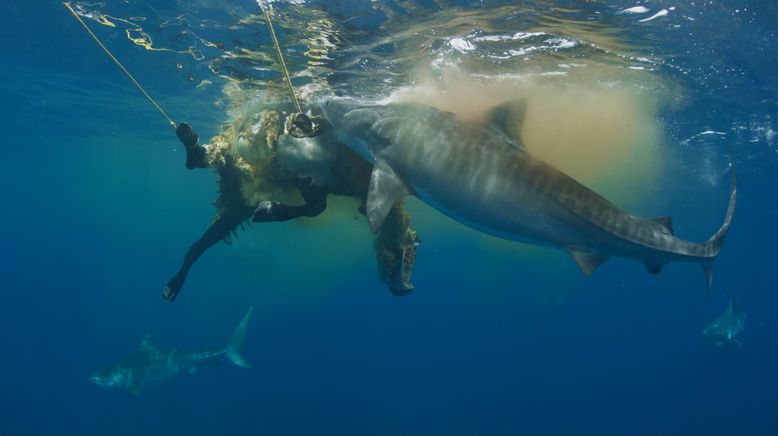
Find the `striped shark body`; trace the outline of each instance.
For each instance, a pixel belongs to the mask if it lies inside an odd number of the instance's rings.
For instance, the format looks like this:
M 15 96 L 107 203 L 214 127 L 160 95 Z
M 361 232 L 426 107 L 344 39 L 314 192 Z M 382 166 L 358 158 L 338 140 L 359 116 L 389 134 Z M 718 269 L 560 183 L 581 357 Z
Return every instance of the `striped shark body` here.
M 320 106 L 339 139 L 374 164 L 368 196 L 367 211 L 371 228 L 376 232 L 394 202 L 406 195 L 414 195 L 453 219 L 480 231 L 503 239 L 560 248 L 567 251 L 586 276 L 613 255 L 641 261 L 650 273 L 657 273 L 668 262 L 693 262 L 701 265 L 707 279 L 709 293 L 712 282 L 714 264 L 733 218 L 736 200 L 736 184 L 733 164 L 728 208 L 724 222 L 718 231 L 704 243 L 696 243 L 674 236 L 670 217 L 646 219 L 628 213 L 564 173 L 529 153 L 523 145 L 520 136 L 512 133 L 523 122 L 526 106 L 522 101 L 512 101 L 493 107 L 484 122 L 464 123 L 451 114 L 422 104 L 359 105 L 348 99 L 328 98 Z
M 214 362 L 225 356 L 237 366 L 249 368 L 249 364 L 241 355 L 239 350 L 243 342 L 253 307 L 248 311 L 236 329 L 227 345 L 222 349 L 178 350 L 162 350 L 153 345 L 149 335 L 144 339 L 138 349 L 132 354 L 119 361 L 105 367 L 98 371 L 90 377 L 89 381 L 97 385 L 111 388 L 126 389 L 134 394 L 138 394 L 142 388 L 163 382 L 180 373 L 186 372 L 195 373 L 200 366 Z

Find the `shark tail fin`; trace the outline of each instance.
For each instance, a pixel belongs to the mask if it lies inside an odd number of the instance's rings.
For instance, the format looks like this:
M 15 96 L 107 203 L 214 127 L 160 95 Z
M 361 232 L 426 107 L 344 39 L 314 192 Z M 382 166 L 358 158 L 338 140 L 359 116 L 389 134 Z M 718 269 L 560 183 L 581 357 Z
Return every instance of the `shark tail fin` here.
M 225 349 L 226 355 L 235 365 L 245 368 L 250 368 L 251 366 L 240 353 L 240 349 L 244 341 L 245 336 L 248 324 L 253 311 L 253 306 L 251 306 L 232 335 L 228 344 Z
M 729 152 L 731 179 L 731 184 L 727 211 L 722 225 L 716 233 L 703 244 L 708 254 L 705 259 L 701 261 L 701 266 L 705 274 L 708 286 L 708 297 L 710 297 L 714 268 L 714 262 L 720 251 L 733 219 L 736 205 L 737 190 L 736 179 L 736 172 L 733 152 L 730 145 Z

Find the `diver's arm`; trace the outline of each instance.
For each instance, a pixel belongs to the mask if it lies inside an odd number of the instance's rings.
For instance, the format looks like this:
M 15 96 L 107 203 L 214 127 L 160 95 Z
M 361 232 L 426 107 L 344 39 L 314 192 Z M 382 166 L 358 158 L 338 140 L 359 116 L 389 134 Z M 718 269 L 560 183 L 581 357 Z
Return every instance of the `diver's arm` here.
M 176 135 L 185 147 L 186 153 L 186 169 L 205 168 L 209 166 L 206 159 L 207 153 L 206 148 L 199 144 L 199 140 L 198 136 L 192 127 L 186 123 L 180 123 L 176 129 Z
M 327 205 L 326 199 L 329 192 L 327 188 L 313 184 L 310 178 L 297 178 L 294 183 L 300 192 L 306 204 L 295 206 L 282 204 L 276 201 L 263 201 L 259 203 L 254 213 L 252 220 L 254 222 L 273 222 L 286 221 L 303 216 L 312 217 L 317 216 L 325 210 Z
M 217 243 L 227 238 L 241 223 L 250 218 L 252 212 L 250 208 L 246 207 L 218 215 L 199 240 L 192 244 L 185 256 L 182 264 L 178 272 L 170 280 L 163 290 L 163 297 L 171 302 L 174 301 L 183 286 L 190 269 L 197 259 L 208 249 Z

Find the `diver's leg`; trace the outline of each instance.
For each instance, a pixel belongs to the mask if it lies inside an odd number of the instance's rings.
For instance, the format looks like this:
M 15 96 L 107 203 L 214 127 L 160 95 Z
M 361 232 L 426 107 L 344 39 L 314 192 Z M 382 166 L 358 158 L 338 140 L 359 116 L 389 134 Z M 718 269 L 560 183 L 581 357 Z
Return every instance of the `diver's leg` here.
M 404 210 L 402 202 L 397 202 L 389 212 L 374 242 L 378 264 L 378 273 L 382 281 L 387 284 L 391 293 L 396 296 L 406 296 L 414 291 L 414 287 L 411 281 L 411 277 L 416 255 L 416 251 L 420 241 L 415 231 L 410 228 L 410 215 Z
M 176 129 L 176 135 L 185 147 L 186 153 L 186 169 L 205 168 L 209 166 L 206 159 L 207 156 L 207 152 L 206 148 L 200 145 L 198 136 L 192 127 L 186 123 L 180 123 Z
M 295 180 L 295 184 L 299 190 L 306 204 L 295 206 L 283 204 L 276 201 L 264 201 L 260 202 L 254 212 L 252 222 L 275 222 L 286 221 L 303 216 L 310 217 L 318 216 L 326 209 L 328 192 L 327 188 L 316 185 L 312 183 L 310 178 L 303 179 L 299 178 Z
M 174 301 L 181 289 L 186 279 L 188 273 L 191 267 L 198 258 L 208 249 L 217 243 L 223 240 L 244 221 L 251 217 L 252 212 L 250 208 L 244 208 L 247 210 L 236 213 L 224 214 L 218 216 L 209 227 L 200 239 L 191 245 L 178 272 L 170 280 L 163 290 L 163 297 L 170 301 Z

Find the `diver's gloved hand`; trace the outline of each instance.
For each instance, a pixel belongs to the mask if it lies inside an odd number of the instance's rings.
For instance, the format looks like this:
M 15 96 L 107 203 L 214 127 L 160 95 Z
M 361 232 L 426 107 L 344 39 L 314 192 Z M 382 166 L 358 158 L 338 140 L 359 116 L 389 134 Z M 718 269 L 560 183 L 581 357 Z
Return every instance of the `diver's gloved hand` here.
M 199 140 L 198 136 L 194 130 L 189 124 L 185 123 L 180 123 L 176 129 L 176 134 L 178 138 L 181 142 L 186 148 L 191 148 L 197 146 Z
M 254 222 L 270 222 L 278 220 L 278 211 L 280 204 L 279 202 L 266 200 L 259 203 L 256 208 L 252 220 Z
M 186 153 L 186 169 L 205 168 L 209 166 L 207 160 L 207 151 L 204 147 L 199 145 L 199 140 L 198 136 L 192 127 L 186 123 L 180 123 L 176 129 L 176 134 L 178 138 L 185 147 Z

